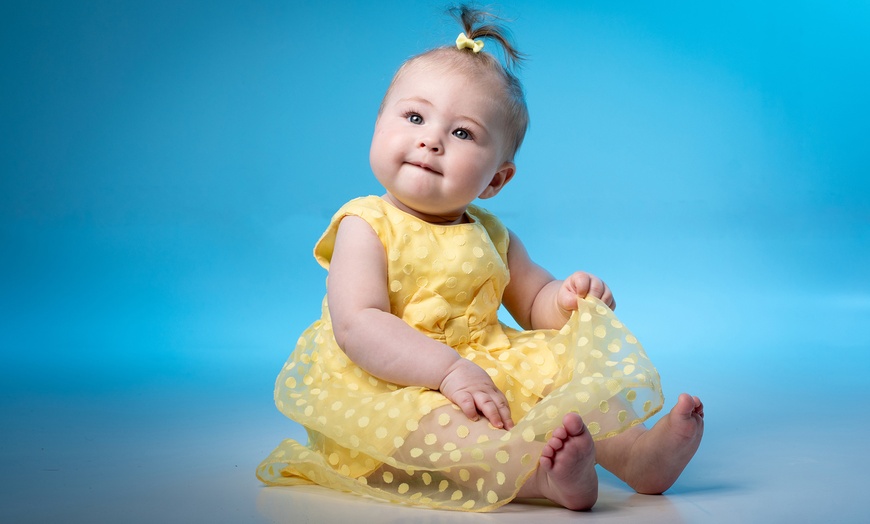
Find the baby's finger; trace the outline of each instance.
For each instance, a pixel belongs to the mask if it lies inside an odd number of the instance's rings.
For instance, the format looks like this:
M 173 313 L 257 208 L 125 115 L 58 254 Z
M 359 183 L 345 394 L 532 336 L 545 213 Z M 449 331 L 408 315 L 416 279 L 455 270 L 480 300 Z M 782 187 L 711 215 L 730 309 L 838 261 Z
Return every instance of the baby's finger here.
M 453 400 L 455 404 L 459 407 L 469 420 L 475 421 L 479 420 L 479 415 L 475 400 L 472 394 L 468 392 L 458 392 Z
M 493 426 L 497 428 L 504 428 L 504 422 L 501 418 L 500 413 L 495 402 L 488 394 L 481 392 L 476 394 L 475 402 L 478 410 L 489 422 Z
M 576 292 L 568 286 L 560 289 L 557 298 L 557 303 L 558 307 L 565 311 L 570 312 L 576 310 L 578 306 L 577 302 L 578 296 L 585 296 Z
M 501 418 L 504 422 L 504 429 L 509 430 L 514 427 L 514 423 L 511 416 L 510 408 L 505 398 L 501 398 L 501 399 L 495 403 L 498 407 Z
M 613 297 L 612 293 L 609 287 L 604 283 L 604 291 L 601 297 L 602 302 L 606 305 L 612 310 L 615 309 L 615 301 Z
M 505 399 L 500 395 L 492 395 L 481 392 L 477 398 L 478 409 L 491 424 L 497 428 L 509 429 L 514 426 L 510 416 L 510 410 Z
M 590 281 L 589 290 L 586 296 L 592 296 L 601 299 L 606 302 L 604 299 L 605 292 L 609 294 L 609 289 L 602 280 L 594 276 Z
M 568 286 L 568 290 L 572 295 L 584 297 L 590 292 L 591 280 L 591 276 L 583 272 L 576 272 L 569 277 L 567 282 Z

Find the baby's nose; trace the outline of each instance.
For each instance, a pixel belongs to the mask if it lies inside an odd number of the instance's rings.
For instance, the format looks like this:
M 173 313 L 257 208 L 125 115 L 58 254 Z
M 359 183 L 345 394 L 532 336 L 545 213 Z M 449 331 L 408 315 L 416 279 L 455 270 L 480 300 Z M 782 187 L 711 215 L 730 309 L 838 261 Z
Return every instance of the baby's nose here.
M 436 153 L 442 151 L 442 146 L 439 140 L 432 137 L 426 137 L 420 139 L 418 147 L 428 149 L 432 152 Z

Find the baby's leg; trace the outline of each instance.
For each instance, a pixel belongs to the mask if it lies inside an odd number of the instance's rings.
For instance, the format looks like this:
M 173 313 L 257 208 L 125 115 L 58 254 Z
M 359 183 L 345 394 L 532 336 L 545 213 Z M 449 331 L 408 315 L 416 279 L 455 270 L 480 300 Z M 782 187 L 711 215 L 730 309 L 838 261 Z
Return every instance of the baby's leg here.
M 596 442 L 596 453 L 600 464 L 620 478 L 639 493 L 650 494 L 660 494 L 672 486 L 696 452 L 702 438 L 704 425 L 703 405 L 699 399 L 684 393 L 679 398 L 676 405 L 649 430 L 641 426 L 634 427 L 616 436 Z
M 539 466 L 535 473 L 520 489 L 518 497 L 544 497 L 571 510 L 586 510 L 591 508 L 597 500 L 598 492 L 598 480 L 595 468 L 595 448 L 591 437 L 580 416 L 575 413 L 568 413 L 563 419 L 563 426 L 554 429 L 552 437 L 542 451 Z
M 482 417 L 476 421 L 469 420 L 459 408 L 451 404 L 435 409 L 411 425 L 414 429 L 404 437 L 393 455 L 376 471 L 369 475 L 366 483 L 387 491 L 396 486 L 407 485 L 406 494 L 422 493 L 422 499 L 430 499 L 441 505 L 455 509 L 479 509 L 495 507 L 509 501 L 515 494 L 521 482 L 536 465 L 543 443 L 524 440 L 521 436 L 493 427 Z
M 387 478 L 395 482 L 404 477 L 403 464 L 412 466 L 427 489 L 427 496 L 434 499 L 448 497 L 459 506 L 476 499 L 471 508 L 506 502 L 515 495 L 524 498 L 547 498 L 558 504 L 577 510 L 590 508 L 597 498 L 598 482 L 594 467 L 595 455 L 591 436 L 579 416 L 572 413 L 563 418 L 563 425 L 553 430 L 552 436 L 546 444 L 516 431 L 509 432 L 492 427 L 485 419 L 471 421 L 454 405 L 438 408 L 421 419 L 418 428 L 407 436 L 403 444 L 394 454 L 395 465 L 386 464 L 371 478 L 374 483 L 388 470 Z

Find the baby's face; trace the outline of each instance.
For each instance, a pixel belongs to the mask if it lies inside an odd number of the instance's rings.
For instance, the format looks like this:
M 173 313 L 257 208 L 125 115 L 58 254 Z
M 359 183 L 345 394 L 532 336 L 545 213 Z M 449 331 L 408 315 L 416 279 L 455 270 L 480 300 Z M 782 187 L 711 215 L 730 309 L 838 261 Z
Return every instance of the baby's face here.
M 500 98 L 491 93 L 501 93 L 501 87 L 494 78 L 469 78 L 467 74 L 436 65 L 425 68 L 418 65 L 405 72 L 394 84 L 385 101 L 376 125 L 370 151 L 370 162 L 375 176 L 392 196 L 411 209 L 427 215 L 444 216 L 461 215 L 469 203 L 480 196 L 491 196 L 487 190 L 497 173 L 508 167 L 513 174 L 513 164 L 507 161 L 506 117 L 500 107 Z

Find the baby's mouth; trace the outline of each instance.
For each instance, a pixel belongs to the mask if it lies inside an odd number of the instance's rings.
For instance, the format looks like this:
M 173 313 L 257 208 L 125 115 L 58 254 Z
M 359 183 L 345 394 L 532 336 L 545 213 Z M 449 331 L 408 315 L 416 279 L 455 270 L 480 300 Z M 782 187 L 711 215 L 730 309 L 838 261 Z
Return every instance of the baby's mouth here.
M 430 165 L 422 162 L 407 162 L 407 164 L 423 169 L 434 174 L 441 175 L 441 173 L 435 169 Z

